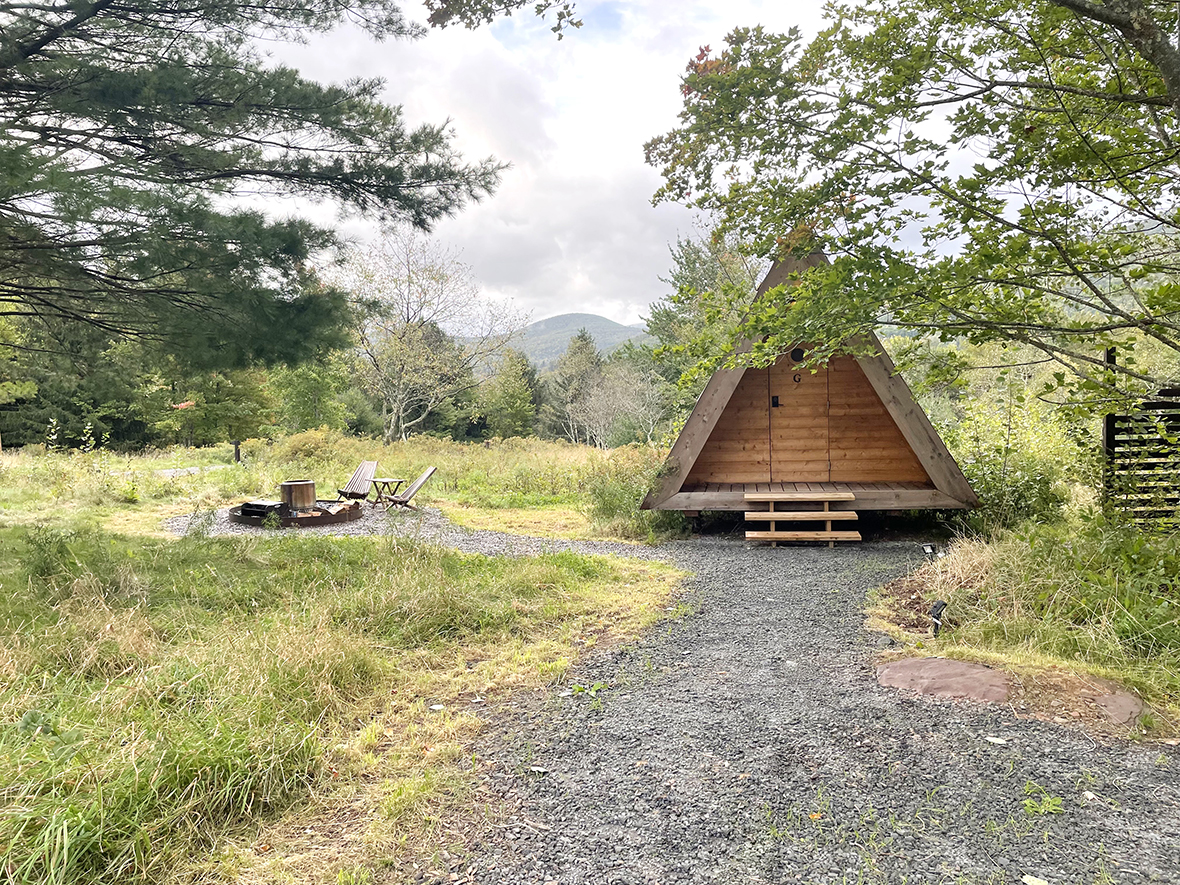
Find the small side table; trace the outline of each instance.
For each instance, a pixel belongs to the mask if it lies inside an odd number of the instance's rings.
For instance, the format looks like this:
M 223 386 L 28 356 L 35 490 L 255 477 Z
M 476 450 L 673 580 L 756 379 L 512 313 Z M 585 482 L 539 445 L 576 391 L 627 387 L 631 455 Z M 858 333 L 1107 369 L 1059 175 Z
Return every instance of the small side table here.
M 393 499 L 400 487 L 406 480 L 401 478 L 378 478 L 374 477 L 372 481 L 373 489 L 375 496 L 373 503 L 374 507 L 381 505 L 386 507 L 390 504 L 394 503 Z

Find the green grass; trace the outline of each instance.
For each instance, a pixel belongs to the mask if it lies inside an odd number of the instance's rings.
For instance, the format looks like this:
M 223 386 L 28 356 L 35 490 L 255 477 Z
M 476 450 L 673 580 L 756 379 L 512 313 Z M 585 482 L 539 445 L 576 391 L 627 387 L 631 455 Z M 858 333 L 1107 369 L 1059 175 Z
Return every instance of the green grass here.
M 327 431 L 309 431 L 272 442 L 251 439 L 242 444 L 243 465 L 232 464 L 232 445 L 205 449 L 179 449 L 138 456 L 118 455 L 105 451 L 62 453 L 34 451 L 0 454 L 0 521 L 29 524 L 49 518 L 139 533 L 153 530 L 162 517 L 200 509 L 209 510 L 251 498 L 275 498 L 284 479 L 314 480 L 319 497 L 333 498 L 361 460 L 378 460 L 380 475 L 413 479 L 430 465 L 439 469 L 418 494 L 417 502 L 478 510 L 573 509 L 590 520 L 589 536 L 649 540 L 682 533 L 684 525 L 678 513 L 640 511 L 639 506 L 664 458 L 664 450 L 635 446 L 608 451 L 560 442 L 512 439 L 487 444 L 463 443 L 422 436 L 390 445 Z M 174 478 L 160 475 L 162 469 L 187 466 L 220 467 Z
M 311 844 L 308 831 L 352 829 L 358 865 L 381 864 L 441 837 L 440 815 L 469 813 L 459 761 L 479 726 L 470 699 L 559 681 L 577 655 L 600 640 L 627 637 L 655 620 L 675 587 L 676 573 L 661 566 L 560 555 L 518 560 L 473 557 L 391 538 L 169 539 L 160 528 L 163 518 L 276 494 L 283 479 L 313 479 L 322 498 L 332 495 L 361 460 L 378 459 L 382 475 L 412 478 L 431 464 L 439 469 L 417 500 L 481 514 L 565 512 L 582 520 L 572 530 L 580 536 L 650 539 L 678 528 L 637 507 L 664 453 L 637 447 L 608 452 L 560 443 L 512 440 L 487 446 L 420 437 L 393 446 L 316 430 L 280 440 L 243 443 L 244 465 L 232 464 L 232 446 L 128 455 L 30 450 L 0 455 L 0 550 L 0 653 L 0 788 L 8 799 L 0 823 L 0 867 L 13 882 L 81 883 L 152 882 L 187 873 L 231 878 L 254 867 L 287 882 L 334 879 L 334 855 Z M 173 478 L 160 470 L 191 466 L 219 468 Z M 255 837 L 273 848 L 255 852 L 248 847 Z
M 1137 690 L 1164 718 L 1160 730 L 1175 730 L 1180 722 L 1180 534 L 1149 534 L 1093 516 L 1049 525 L 1032 524 L 997 536 L 993 541 L 962 540 L 953 546 L 946 557 L 922 568 L 915 576 L 927 600 L 948 600 L 951 628 L 926 644 L 933 653 L 955 657 L 977 657 L 1035 667 L 1060 666 L 1119 681 Z
M 226 836 L 271 826 L 277 845 L 291 816 L 303 820 L 338 794 L 365 806 L 385 836 L 360 841 L 375 853 L 405 844 L 435 789 L 460 797 L 457 762 L 479 721 L 461 711 L 471 697 L 542 685 L 562 677 L 577 651 L 604 635 L 627 636 L 653 622 L 675 586 L 676 574 L 661 566 L 562 554 L 519 560 L 473 556 L 393 538 L 144 539 L 109 534 L 80 523 L 73 529 L 14 526 L 0 527 L 0 547 L 15 554 L 0 563 L 0 780 L 6 803 L 0 819 L 0 866 L 9 881 L 24 883 L 154 882 L 206 863 Z M 232 850 L 220 863 L 228 870 L 250 861 Z M 323 869 L 291 880 L 335 874 Z

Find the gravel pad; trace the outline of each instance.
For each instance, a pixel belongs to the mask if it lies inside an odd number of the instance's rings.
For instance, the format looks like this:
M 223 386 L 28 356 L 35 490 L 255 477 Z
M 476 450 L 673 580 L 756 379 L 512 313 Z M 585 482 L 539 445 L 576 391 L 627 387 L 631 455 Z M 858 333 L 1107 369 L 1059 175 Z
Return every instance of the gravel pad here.
M 456 528 L 435 511 L 386 517 L 374 511 L 355 523 L 300 531 L 331 534 L 407 533 L 469 551 L 520 556 L 561 549 L 667 560 L 693 573 L 684 599 L 694 612 L 663 624 L 635 644 L 589 660 L 570 679 L 588 691 L 557 690 L 536 703 L 501 707 L 477 752 L 485 786 L 511 811 L 462 862 L 454 858 L 442 880 L 485 885 L 655 883 L 1021 883 L 1180 883 L 1180 755 L 1174 746 L 1096 741 L 1081 732 L 1013 716 L 1007 707 L 918 696 L 876 685 L 872 666 L 875 650 L 890 641 L 862 630 L 864 593 L 920 564 L 916 544 L 865 544 L 828 548 L 751 546 L 736 539 L 707 538 L 650 548 L 621 544 L 545 540 Z M 212 535 L 261 531 L 229 523 L 223 512 L 202 521 Z M 171 521 L 172 531 L 184 532 L 188 517 Z
M 474 553 L 517 556 L 569 550 L 590 554 L 657 557 L 652 548 L 624 543 L 547 539 L 489 531 L 465 529 L 452 523 L 437 510 L 430 508 L 380 510 L 365 503 L 362 518 L 347 523 L 282 529 L 266 529 L 231 522 L 228 509 L 175 517 L 163 523 L 166 530 L 181 536 L 195 530 L 215 536 L 248 536 L 297 537 L 313 535 L 342 536 L 372 536 L 377 535 L 406 536 Z

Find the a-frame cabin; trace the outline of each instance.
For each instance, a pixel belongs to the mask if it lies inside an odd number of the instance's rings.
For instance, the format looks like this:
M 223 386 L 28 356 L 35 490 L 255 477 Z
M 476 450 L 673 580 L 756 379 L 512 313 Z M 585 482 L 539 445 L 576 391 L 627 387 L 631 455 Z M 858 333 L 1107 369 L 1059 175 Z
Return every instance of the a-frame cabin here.
M 872 356 L 837 355 L 816 372 L 798 365 L 804 354 L 802 348 L 783 355 L 771 367 L 721 370 L 712 377 L 672 449 L 658 485 L 643 502 L 644 509 L 683 510 L 752 510 L 751 502 L 798 501 L 837 511 L 971 508 L 979 503 L 974 491 L 875 336 L 870 337 Z M 776 262 L 759 288 L 758 298 L 805 267 L 827 260 L 819 253 L 803 262 Z M 826 533 L 796 533 L 819 540 L 833 536 L 829 519 Z M 747 518 L 769 519 L 767 515 L 748 513 Z

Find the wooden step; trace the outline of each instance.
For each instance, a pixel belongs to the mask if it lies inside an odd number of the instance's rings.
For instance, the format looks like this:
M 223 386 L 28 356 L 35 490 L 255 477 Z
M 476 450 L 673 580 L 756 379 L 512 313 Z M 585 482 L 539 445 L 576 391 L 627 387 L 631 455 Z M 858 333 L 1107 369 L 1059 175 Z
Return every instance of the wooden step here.
M 746 539 L 771 541 L 773 547 L 780 541 L 827 541 L 829 547 L 833 547 L 835 541 L 861 541 L 861 535 L 856 531 L 840 531 L 832 529 L 832 522 L 858 520 L 858 514 L 851 510 L 832 511 L 830 502 L 849 502 L 855 500 L 855 494 L 847 491 L 817 491 L 813 492 L 791 491 L 774 492 L 755 492 L 745 493 L 744 498 L 747 502 L 767 503 L 767 510 L 747 511 L 743 518 L 748 521 L 767 522 L 771 524 L 770 530 L 752 530 L 745 533 Z M 779 530 L 777 522 L 824 522 L 823 529 L 801 530 Z M 775 504 L 779 502 L 821 505 L 821 509 L 807 510 L 775 510 Z
M 791 501 L 796 502 L 816 502 L 849 501 L 855 500 L 855 494 L 851 492 L 797 492 L 747 492 L 744 496 L 745 501 L 764 502 Z
M 756 540 L 785 541 L 783 540 L 844 541 L 861 541 L 861 534 L 856 531 L 820 531 L 747 531 L 745 535 L 747 539 Z
M 817 521 L 842 520 L 858 520 L 858 515 L 856 511 L 833 511 L 816 510 L 812 511 L 745 511 L 745 519 L 749 521 Z

